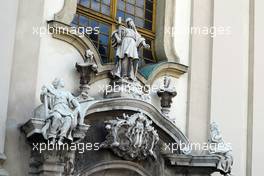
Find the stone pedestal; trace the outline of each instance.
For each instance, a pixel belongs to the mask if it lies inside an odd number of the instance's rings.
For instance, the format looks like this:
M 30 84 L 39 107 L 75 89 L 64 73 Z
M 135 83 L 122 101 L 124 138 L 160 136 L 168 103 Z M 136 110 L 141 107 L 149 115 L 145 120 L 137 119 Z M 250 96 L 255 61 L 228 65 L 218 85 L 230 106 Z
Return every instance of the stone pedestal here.
M 147 92 L 146 88 L 141 85 L 138 81 L 133 81 L 125 79 L 119 79 L 117 80 L 112 80 L 105 91 L 105 98 L 130 98 L 137 99 L 149 102 L 150 100 L 149 94 L 145 93 L 146 92 Z
M 73 175 L 74 168 L 74 164 L 75 150 L 71 150 L 71 146 L 75 145 L 76 146 L 80 140 L 84 138 L 86 133 L 89 128 L 89 125 L 78 125 L 74 131 L 72 135 L 73 137 L 73 141 L 68 143 L 64 143 L 60 146 L 58 143 L 52 144 L 48 141 L 43 138 L 42 129 L 45 124 L 45 120 L 36 118 L 32 118 L 26 123 L 22 126 L 22 130 L 26 135 L 28 141 L 31 146 L 31 153 L 30 168 L 29 175 L 34 176 L 63 176 L 61 175 L 69 176 Z
M 84 63 L 76 63 L 76 68 L 77 70 L 80 74 L 80 90 L 81 92 L 79 97 L 84 100 L 93 100 L 95 99 L 90 96 L 89 96 L 88 92 L 90 88 L 89 83 L 91 78 L 91 74 L 92 72 L 96 73 L 97 71 L 97 66 L 91 63 L 86 63 L 86 62 Z
M 161 107 L 162 107 L 161 111 L 165 116 L 169 118 L 169 114 L 171 106 L 172 100 L 172 98 L 176 96 L 177 94 L 177 93 L 174 87 L 172 86 L 171 85 L 171 79 L 165 76 L 164 79 L 164 84 L 162 88 L 161 87 L 157 93 L 157 94 L 161 99 Z

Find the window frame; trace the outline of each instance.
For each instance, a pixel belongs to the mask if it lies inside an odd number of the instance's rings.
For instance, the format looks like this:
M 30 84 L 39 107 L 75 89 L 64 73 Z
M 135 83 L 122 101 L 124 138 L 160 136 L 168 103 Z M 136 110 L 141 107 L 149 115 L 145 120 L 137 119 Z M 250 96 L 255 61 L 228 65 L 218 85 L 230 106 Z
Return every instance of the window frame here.
M 117 7 L 117 1 L 119 0 L 111 0 L 110 3 L 110 14 L 109 16 L 82 5 L 78 1 L 77 5 L 76 14 L 85 16 L 92 19 L 97 20 L 100 22 L 106 23 L 106 24 L 110 25 L 109 36 L 111 36 L 111 33 L 115 30 L 117 25 L 118 25 L 118 21 L 116 18 L 118 8 Z M 152 21 L 152 30 L 149 30 L 141 27 L 137 27 L 138 32 L 144 37 L 151 40 L 151 49 L 153 58 L 152 62 L 156 62 L 157 58 L 155 52 L 155 48 L 154 43 L 155 45 L 156 25 L 156 5 L 157 0 L 152 0 L 153 4 Z M 109 63 L 114 62 L 114 52 L 111 46 L 111 41 L 110 39 L 109 46 Z M 146 5 L 144 8 L 144 13 L 146 9 Z M 151 60 L 144 58 L 145 59 L 149 61 Z M 101 1 L 100 4 L 102 3 Z

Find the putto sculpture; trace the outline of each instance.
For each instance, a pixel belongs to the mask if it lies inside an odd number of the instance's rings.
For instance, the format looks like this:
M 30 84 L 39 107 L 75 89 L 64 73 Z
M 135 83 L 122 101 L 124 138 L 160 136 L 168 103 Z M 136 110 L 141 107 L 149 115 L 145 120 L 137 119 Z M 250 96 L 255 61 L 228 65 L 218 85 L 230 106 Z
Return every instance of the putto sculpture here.
M 46 121 L 44 127 L 42 128 L 43 136 L 47 139 L 52 143 L 58 142 L 58 144 L 62 144 L 65 139 L 72 141 L 73 140 L 72 135 L 72 131 L 76 128 L 77 124 L 83 125 L 83 116 L 81 111 L 79 102 L 76 99 L 70 92 L 63 90 L 64 86 L 64 80 L 56 78 L 52 83 L 52 85 L 47 86 L 43 86 L 40 98 L 45 107 L 45 111 Z
M 159 137 L 157 132 L 152 125 L 152 121 L 147 118 L 143 113 L 137 113 L 130 116 L 123 113 L 123 118 L 118 118 L 114 120 L 110 120 L 105 122 L 106 124 L 105 128 L 107 129 L 108 133 L 106 137 L 106 141 L 101 144 L 101 147 L 106 148 L 111 148 L 115 154 L 125 159 L 130 160 L 138 159 L 139 160 L 145 159 L 146 157 L 151 156 L 155 158 L 157 157 L 154 150 L 156 145 L 159 140 Z
M 112 45 L 116 50 L 117 63 L 111 73 L 114 77 L 117 76 L 118 78 L 122 78 L 132 80 L 136 80 L 136 76 L 138 69 L 139 56 L 138 55 L 138 49 L 142 47 L 146 48 L 150 48 L 150 45 L 145 43 L 145 38 L 144 38 L 138 33 L 135 25 L 132 19 L 131 18 L 127 18 L 125 22 L 126 22 L 126 26 L 121 25 L 121 23 L 119 20 L 119 25 L 117 30 L 112 33 Z
M 220 172 L 222 174 L 226 176 L 230 176 L 233 164 L 233 159 L 232 148 L 230 144 L 225 143 L 223 139 L 217 123 L 213 122 L 210 126 L 210 137 L 209 142 L 211 147 L 210 148 L 210 154 L 212 154 L 220 156 L 222 158 L 219 162 L 217 166 L 217 168 Z

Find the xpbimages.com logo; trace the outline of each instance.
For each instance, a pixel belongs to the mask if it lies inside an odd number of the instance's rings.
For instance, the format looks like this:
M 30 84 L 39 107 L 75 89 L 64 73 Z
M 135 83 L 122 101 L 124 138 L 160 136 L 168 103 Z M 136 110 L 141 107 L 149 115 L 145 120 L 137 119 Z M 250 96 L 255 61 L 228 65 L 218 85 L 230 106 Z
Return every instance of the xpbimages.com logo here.
M 45 26 L 41 26 L 39 27 L 33 26 L 32 30 L 33 34 L 33 35 L 37 35 L 41 37 L 41 36 L 45 35 L 56 34 L 69 34 L 78 35 L 79 37 L 83 37 L 86 35 L 98 35 L 100 32 L 100 28 L 98 27 L 89 27 L 91 26 L 83 27 L 81 26 L 77 27 L 73 26 L 69 27 L 60 26 L 54 25 L 56 26 L 50 26 L 48 23 L 47 27 Z
M 45 151 L 52 151 L 56 150 L 58 151 L 63 150 L 67 150 L 76 151 L 79 153 L 83 153 L 86 151 L 98 151 L 100 148 L 100 143 L 86 143 L 82 142 L 78 143 L 63 143 L 65 144 L 52 143 L 49 141 L 46 143 L 33 143 L 32 149 L 33 151 L 37 151 L 40 153 L 44 152 Z

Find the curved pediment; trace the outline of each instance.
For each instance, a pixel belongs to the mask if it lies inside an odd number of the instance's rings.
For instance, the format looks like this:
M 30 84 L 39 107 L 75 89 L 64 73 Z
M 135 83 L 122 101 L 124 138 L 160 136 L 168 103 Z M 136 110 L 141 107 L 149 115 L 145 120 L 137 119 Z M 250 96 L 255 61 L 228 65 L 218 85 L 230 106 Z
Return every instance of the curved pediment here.
M 141 112 L 148 116 L 154 123 L 168 135 L 177 143 L 181 143 L 180 142 L 188 144 L 189 142 L 186 136 L 169 120 L 162 114 L 151 104 L 141 100 L 126 98 L 117 98 L 113 99 L 107 99 L 98 101 L 90 102 L 86 102 L 82 103 L 82 106 L 86 107 L 85 112 L 86 118 L 89 118 L 89 115 L 100 112 L 105 112 L 121 110 L 133 111 L 137 112 Z

